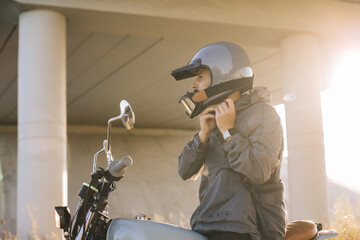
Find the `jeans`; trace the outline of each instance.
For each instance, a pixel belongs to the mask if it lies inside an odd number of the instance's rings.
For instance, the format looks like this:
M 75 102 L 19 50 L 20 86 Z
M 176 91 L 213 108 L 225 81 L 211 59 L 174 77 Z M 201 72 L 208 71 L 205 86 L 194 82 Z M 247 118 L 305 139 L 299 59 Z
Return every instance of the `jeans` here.
M 213 231 L 215 232 L 210 232 L 206 234 L 204 234 L 208 239 L 209 240 L 251 240 L 251 239 L 249 234 L 245 234 L 230 232 L 225 232 Z

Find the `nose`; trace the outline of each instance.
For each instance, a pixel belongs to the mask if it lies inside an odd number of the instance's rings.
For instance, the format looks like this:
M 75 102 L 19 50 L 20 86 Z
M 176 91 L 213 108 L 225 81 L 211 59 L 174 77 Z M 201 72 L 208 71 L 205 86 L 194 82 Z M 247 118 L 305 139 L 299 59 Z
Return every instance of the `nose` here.
M 192 86 L 193 91 L 194 90 L 198 90 L 199 86 L 199 81 L 197 76 L 196 79 L 193 81 Z

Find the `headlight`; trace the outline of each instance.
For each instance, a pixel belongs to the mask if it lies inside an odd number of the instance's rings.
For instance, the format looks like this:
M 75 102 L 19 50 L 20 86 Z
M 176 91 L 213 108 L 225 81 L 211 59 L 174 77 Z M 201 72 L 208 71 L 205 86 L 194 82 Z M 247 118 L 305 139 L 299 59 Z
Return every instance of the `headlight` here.
M 55 206 L 55 219 L 56 227 L 60 228 L 61 229 L 67 230 L 69 228 L 70 224 L 71 216 L 70 211 L 68 207 L 57 206 L 56 208 Z

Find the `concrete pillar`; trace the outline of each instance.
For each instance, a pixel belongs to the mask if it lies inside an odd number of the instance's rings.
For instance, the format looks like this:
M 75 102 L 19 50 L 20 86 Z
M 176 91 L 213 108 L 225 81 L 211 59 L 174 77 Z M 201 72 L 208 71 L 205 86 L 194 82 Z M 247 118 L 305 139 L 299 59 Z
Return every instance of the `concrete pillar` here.
M 310 34 L 300 34 L 283 39 L 281 43 L 281 55 L 283 79 L 283 90 L 285 103 L 288 147 L 289 204 L 288 208 L 290 220 L 303 219 L 307 219 L 324 222 L 328 220 L 327 180 L 326 177 L 322 120 L 320 92 L 321 90 L 321 80 L 317 38 Z
M 19 45 L 18 68 L 18 150 L 17 205 L 17 234 L 22 239 L 27 239 L 34 229 L 41 236 L 48 235 L 53 232 L 60 236 L 61 232 L 55 228 L 54 213 L 54 206 L 66 203 L 67 181 L 65 177 L 67 173 L 66 162 L 66 30 L 65 17 L 57 12 L 46 10 L 33 10 L 22 13 L 19 20 Z

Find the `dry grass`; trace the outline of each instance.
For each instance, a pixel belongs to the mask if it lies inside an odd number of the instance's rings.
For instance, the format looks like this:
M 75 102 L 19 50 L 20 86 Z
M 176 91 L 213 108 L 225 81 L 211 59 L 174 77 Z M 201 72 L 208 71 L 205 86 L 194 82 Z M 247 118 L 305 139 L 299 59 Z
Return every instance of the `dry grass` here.
M 338 237 L 332 239 L 336 240 L 360 240 L 360 201 L 356 204 L 351 204 L 350 199 L 344 196 L 340 196 L 337 200 L 334 206 L 335 215 L 332 226 L 339 233 Z
M 0 239 L 3 240 L 18 240 L 18 238 L 14 235 L 10 233 L 4 231 L 4 232 L 1 233 Z
M 331 239 L 338 240 L 360 240 L 360 201 L 356 204 L 352 204 L 347 197 L 341 195 L 337 200 L 333 208 L 334 213 L 334 217 L 332 221 L 331 228 L 336 230 L 339 234 L 338 237 Z M 32 236 L 27 240 L 59 240 L 58 236 L 54 234 L 50 234 L 50 236 L 39 236 L 37 232 L 38 227 L 33 212 L 33 210 L 28 208 L 29 216 L 32 222 Z M 20 240 L 17 236 L 7 232 L 2 232 L 0 235 L 0 240 Z M 0 224 L 5 224 L 5 223 L 0 220 Z
M 31 207 L 27 206 L 27 209 L 28 215 L 31 221 L 31 234 L 29 238 L 26 240 L 60 240 L 60 239 L 55 233 L 51 233 L 50 235 L 43 236 L 39 236 L 38 231 L 38 226 L 35 215 L 38 209 Z M 13 234 L 5 231 L 4 230 L 1 234 L 0 232 L 0 240 L 22 240 Z M 0 224 L 6 224 L 5 221 L 1 221 L 0 219 Z
M 33 230 L 33 236 L 29 237 L 28 240 L 60 240 L 60 239 L 57 235 L 53 233 L 48 236 L 40 237 L 36 232 L 35 235 Z M 1 233 L 0 234 L 0 240 L 22 240 L 19 238 L 15 235 L 11 233 L 4 231 Z

